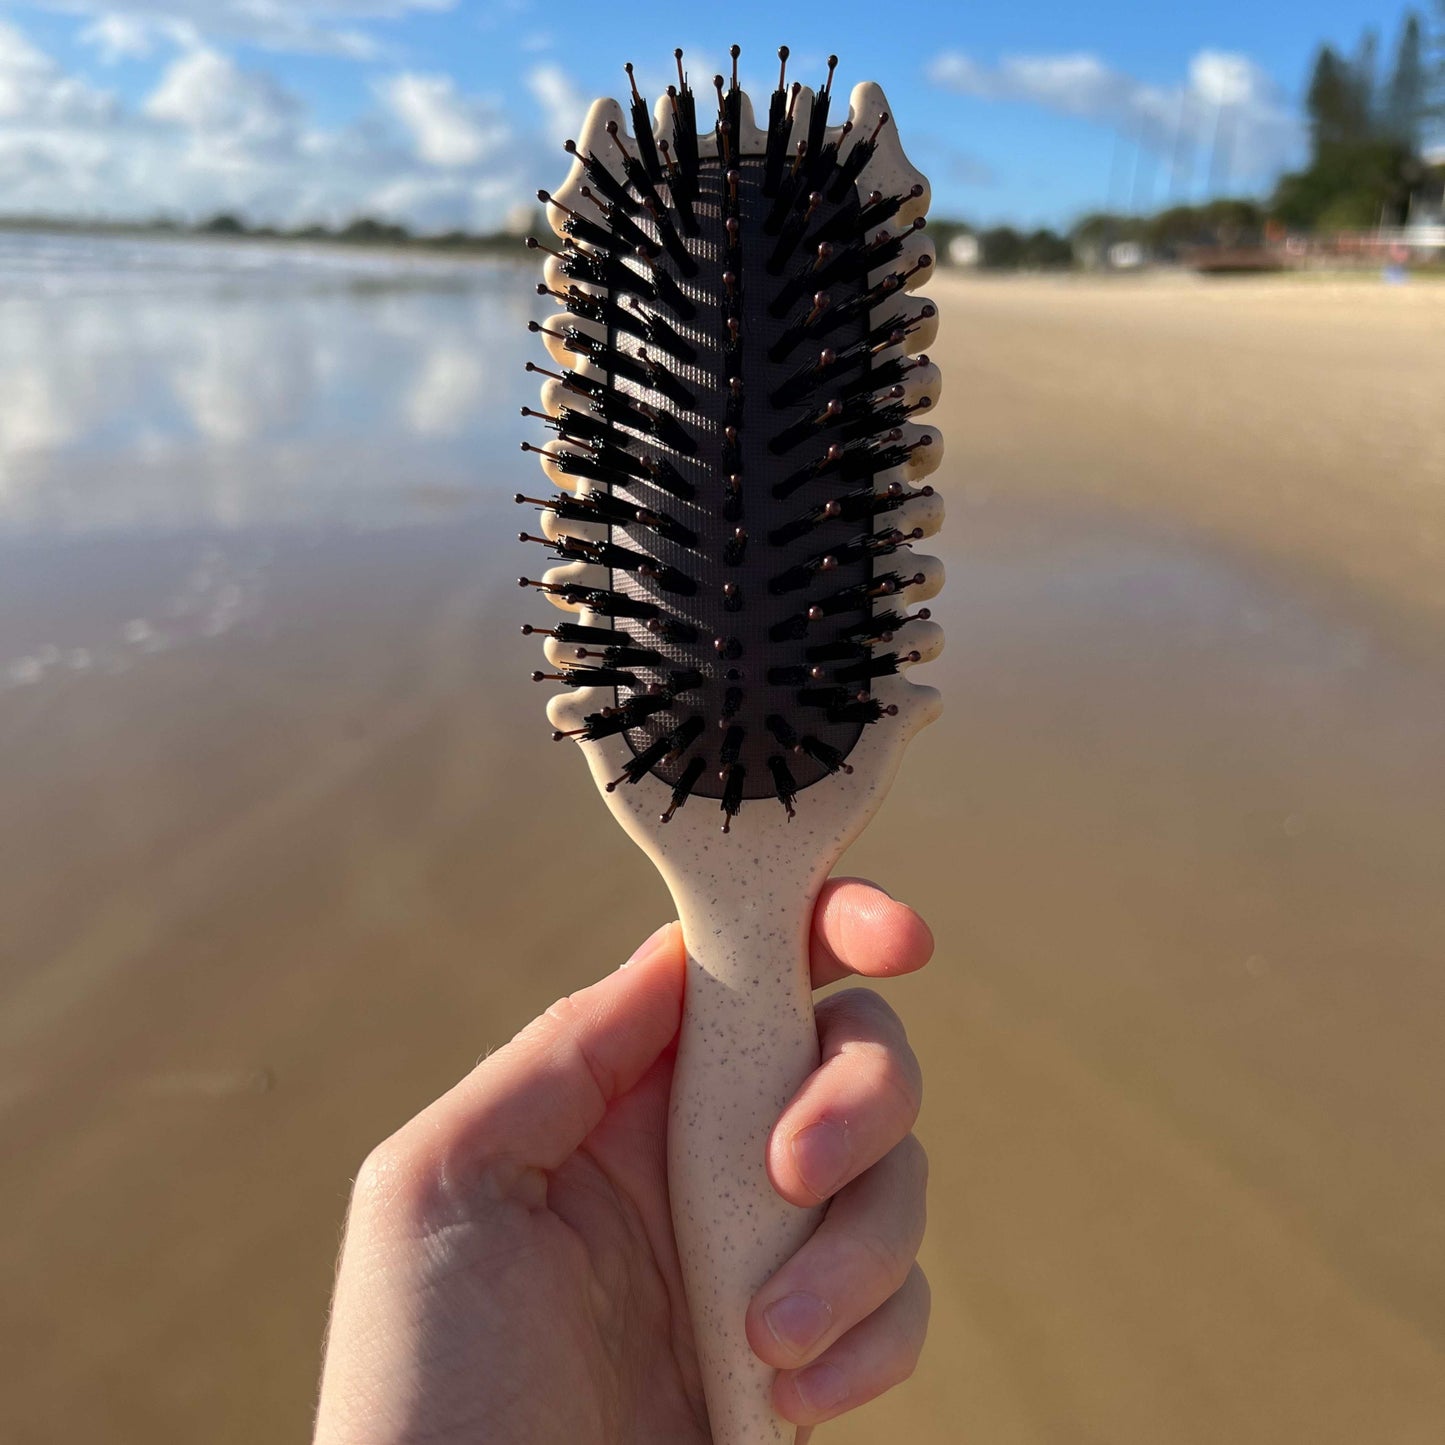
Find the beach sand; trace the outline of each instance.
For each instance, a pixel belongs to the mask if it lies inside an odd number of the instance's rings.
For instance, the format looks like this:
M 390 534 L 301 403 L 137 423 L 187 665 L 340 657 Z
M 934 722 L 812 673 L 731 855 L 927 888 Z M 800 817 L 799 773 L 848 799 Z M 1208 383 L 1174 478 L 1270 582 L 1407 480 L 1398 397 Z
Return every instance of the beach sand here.
M 923 910 L 941 945 L 927 973 L 889 986 L 927 1073 L 934 1326 L 922 1368 L 900 1393 L 819 1434 L 827 1442 L 1019 1445 L 1434 1445 L 1445 1420 L 1445 1050 L 1445 424 L 1445 288 L 1292 282 L 974 281 L 940 279 L 948 528 L 935 549 L 947 560 L 945 719 L 915 744 L 886 810 L 846 862 Z M 265 605 L 205 646 L 135 645 L 101 677 L 74 669 L 4 693 L 0 1014 L 0 1293 L 0 1434 L 9 1444 L 244 1445 L 305 1437 L 347 1183 L 369 1148 L 551 1001 L 615 964 L 667 914 L 662 885 L 612 826 L 578 759 L 547 739 L 505 515 L 461 506 L 443 525 L 267 542 Z M 31 613 L 126 616 L 144 581 L 192 543 L 160 535 L 117 548 L 79 538 L 12 561 L 0 583 L 0 649 Z M 495 478 L 499 497 L 533 476 L 508 452 Z

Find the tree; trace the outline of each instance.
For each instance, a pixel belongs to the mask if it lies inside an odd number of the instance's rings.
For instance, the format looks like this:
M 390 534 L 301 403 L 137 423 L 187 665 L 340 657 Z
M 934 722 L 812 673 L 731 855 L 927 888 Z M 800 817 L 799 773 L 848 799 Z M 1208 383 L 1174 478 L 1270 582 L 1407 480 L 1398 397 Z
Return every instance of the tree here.
M 1445 128 L 1445 0 L 1436 0 L 1437 19 L 1432 48 L 1433 64 L 1427 75 L 1426 115 L 1441 128 Z
M 1368 28 L 1362 33 L 1349 69 L 1352 91 L 1352 117 L 1353 135 L 1355 139 L 1364 139 L 1375 133 L 1377 117 L 1377 80 L 1379 39 L 1378 32 Z
M 1013 227 L 1003 226 L 984 231 L 980 236 L 981 262 L 984 267 L 991 269 L 1014 269 L 1022 262 L 1024 253 L 1024 238 Z
M 1359 138 L 1358 96 L 1350 67 L 1331 45 L 1323 45 L 1318 53 L 1307 92 L 1306 103 L 1309 120 L 1312 154 L 1316 161 L 1331 149 L 1346 145 Z
M 1022 250 L 1022 264 L 1031 268 L 1052 269 L 1072 266 L 1074 261 L 1073 249 L 1068 241 L 1050 229 L 1038 229 L 1025 239 Z
M 1419 15 L 1413 11 L 1408 13 L 1401 31 L 1394 67 L 1385 92 L 1380 128 L 1387 137 L 1418 151 L 1421 141 L 1427 102 L 1428 80 L 1425 61 L 1423 29 Z

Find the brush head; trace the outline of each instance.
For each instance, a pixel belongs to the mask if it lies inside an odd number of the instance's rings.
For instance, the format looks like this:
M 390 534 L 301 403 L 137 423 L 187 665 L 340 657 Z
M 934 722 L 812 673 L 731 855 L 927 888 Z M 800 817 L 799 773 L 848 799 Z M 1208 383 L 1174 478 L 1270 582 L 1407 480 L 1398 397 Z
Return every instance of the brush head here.
M 551 353 L 539 411 L 525 410 L 555 434 L 526 444 L 561 491 L 553 498 L 517 498 L 541 510 L 540 526 L 521 535 L 567 564 L 520 581 L 580 615 L 547 631 L 551 670 L 533 674 L 580 690 L 553 710 L 557 735 L 604 747 L 616 767 L 606 790 L 661 785 L 656 816 L 666 823 L 692 798 L 715 800 L 727 832 L 746 801 L 770 799 L 776 816 L 791 820 L 823 779 L 851 775 L 865 730 L 899 725 L 901 670 L 936 654 L 942 639 L 914 603 L 938 590 L 941 569 L 911 548 L 940 524 L 941 502 L 923 479 L 939 465 L 943 442 L 926 415 L 938 398 L 939 374 L 920 350 L 936 332 L 936 308 L 910 293 L 934 264 L 922 227 L 928 186 L 903 158 L 881 90 L 860 85 L 845 123 L 829 128 L 832 70 L 817 95 L 781 79 L 762 130 L 734 77 L 714 79 L 716 120 L 710 135 L 697 135 L 697 102 L 682 70 L 651 121 L 634 81 L 631 135 L 615 102 L 597 102 L 572 153 L 573 171 L 558 193 L 539 192 L 563 246 L 549 246 L 542 286 L 565 311 L 532 327 Z

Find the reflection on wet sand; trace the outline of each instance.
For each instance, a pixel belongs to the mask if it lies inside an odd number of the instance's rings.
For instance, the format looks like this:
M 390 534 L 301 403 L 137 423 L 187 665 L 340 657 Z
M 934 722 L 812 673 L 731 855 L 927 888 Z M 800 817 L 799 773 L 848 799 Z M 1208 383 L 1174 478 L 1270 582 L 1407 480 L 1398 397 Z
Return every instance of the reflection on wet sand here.
M 955 287 L 943 343 L 949 492 L 946 719 L 917 743 L 885 812 L 848 861 L 925 909 L 942 943 L 934 968 L 891 989 L 928 1067 L 935 1327 L 924 1367 L 901 1395 L 827 1432 L 830 1439 L 1034 1445 L 1433 1441 L 1445 1412 L 1445 1155 L 1438 1126 L 1445 846 L 1445 631 L 1423 566 L 1382 564 L 1409 517 L 1422 537 L 1441 523 L 1439 494 L 1408 480 L 1434 464 L 1430 417 L 1365 401 L 1354 415 L 1300 380 L 1346 322 L 1424 367 L 1438 363 L 1414 313 L 1361 289 L 1332 318 L 1277 292 L 1067 294 L 1032 284 Z M 577 759 L 547 741 L 499 501 L 515 484 L 509 398 L 459 401 L 497 362 L 506 317 L 439 322 L 424 295 L 357 301 L 312 317 L 290 343 L 337 355 L 297 412 L 261 378 L 244 460 L 216 460 L 232 443 L 150 403 L 161 459 L 134 463 L 131 520 L 84 529 L 81 493 L 135 443 L 87 431 L 6 457 L 29 489 L 0 570 L 0 664 L 55 655 L 0 697 L 5 772 L 0 1144 L 6 1154 L 4 1286 L 0 1419 L 6 1439 L 250 1442 L 303 1435 L 346 1183 L 367 1148 L 554 997 L 621 959 L 667 905 L 652 870 L 618 840 Z M 1208 408 L 1177 413 L 1203 346 L 1236 358 L 1209 386 L 1233 419 L 1210 469 Z M 185 500 L 196 460 L 230 472 L 242 500 L 230 517 Z M 1268 488 L 1329 501 L 1292 531 L 1259 500 Z M 388 374 L 386 349 L 399 326 L 412 369 Z M 1377 427 L 1399 452 L 1393 471 L 1377 466 Z M 1292 429 L 1273 447 L 1270 422 L 1287 404 Z M 358 466 L 354 492 L 319 462 Z M 57 511 L 51 482 L 80 489 Z

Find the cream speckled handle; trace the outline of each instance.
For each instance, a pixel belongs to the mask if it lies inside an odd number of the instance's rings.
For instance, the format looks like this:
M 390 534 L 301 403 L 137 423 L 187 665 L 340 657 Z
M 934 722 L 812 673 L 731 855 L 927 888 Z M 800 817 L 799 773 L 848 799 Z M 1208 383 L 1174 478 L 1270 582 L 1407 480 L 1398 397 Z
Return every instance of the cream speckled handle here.
M 704 1380 L 714 1445 L 791 1445 L 796 1431 L 771 1410 L 770 1391 L 775 1372 L 754 1355 L 745 1337 L 745 1312 L 754 1293 L 816 1228 L 822 1211 L 792 1207 L 773 1190 L 764 1165 L 768 1136 L 780 1113 L 820 1061 L 808 953 L 811 918 L 820 882 L 801 881 L 786 867 L 743 888 L 727 887 L 716 897 L 689 888 L 677 899 L 689 955 L 686 1001 L 673 1087 L 669 1145 L 669 1170 L 672 1210 Z

